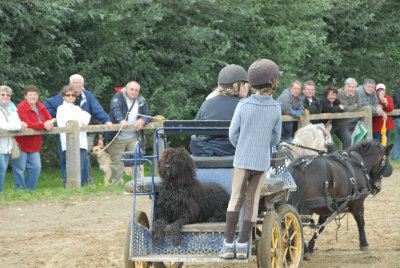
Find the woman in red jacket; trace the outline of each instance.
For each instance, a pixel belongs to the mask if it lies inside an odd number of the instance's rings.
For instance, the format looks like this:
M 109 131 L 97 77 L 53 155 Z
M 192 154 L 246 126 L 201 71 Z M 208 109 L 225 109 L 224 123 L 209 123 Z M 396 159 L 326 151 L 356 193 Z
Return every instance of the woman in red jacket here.
M 11 164 L 13 173 L 15 188 L 17 191 L 21 187 L 25 189 L 35 190 L 38 179 L 40 174 L 41 168 L 40 150 L 42 145 L 42 135 L 34 135 L 30 136 L 17 136 L 15 137 L 21 148 L 21 153 L 20 157 L 11 161 Z M 25 98 L 17 107 L 17 112 L 22 122 L 27 123 L 28 127 L 37 130 L 45 129 L 50 131 L 53 127 L 53 121 L 51 116 L 43 104 L 38 101 L 39 93 L 37 87 L 33 85 L 29 85 L 24 88 L 24 94 Z M 24 179 L 25 169 L 27 170 L 26 180 Z
M 376 85 L 376 92 L 379 102 L 379 103 L 382 107 L 384 112 L 389 113 L 387 112 L 392 112 L 394 108 L 393 100 L 390 96 L 386 95 L 386 86 L 382 83 L 380 83 Z M 382 116 L 374 116 L 373 119 L 373 139 L 377 140 L 381 142 L 382 137 L 381 134 L 381 130 L 383 125 L 385 121 L 384 121 Z M 386 136 L 388 140 L 387 144 L 388 143 L 390 142 L 390 130 L 394 128 L 395 128 L 395 126 L 393 120 L 390 116 L 387 116 L 386 125 Z

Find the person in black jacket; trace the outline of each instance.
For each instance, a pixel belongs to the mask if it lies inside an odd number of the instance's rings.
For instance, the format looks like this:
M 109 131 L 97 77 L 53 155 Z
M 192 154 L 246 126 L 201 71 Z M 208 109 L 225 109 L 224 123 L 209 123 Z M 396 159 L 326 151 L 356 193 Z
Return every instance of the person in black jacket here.
M 322 109 L 322 113 L 336 113 L 344 111 L 344 107 L 337 98 L 338 91 L 336 87 L 329 85 L 325 89 L 325 93 L 323 97 L 322 97 L 320 101 Z M 333 120 L 331 132 L 332 137 L 335 133 L 340 140 L 341 140 L 342 144 L 342 149 L 346 149 L 350 147 L 351 143 L 351 134 L 346 124 L 342 124 L 337 122 Z
M 132 124 L 137 128 L 133 130 L 126 130 L 122 129 L 118 136 L 114 139 L 117 132 L 106 132 L 105 137 L 106 142 L 111 143 L 108 148 L 111 159 L 111 179 L 113 185 L 125 182 L 122 177 L 124 172 L 123 164 L 120 160 L 124 151 L 134 151 L 136 142 L 140 142 L 143 149 L 144 145 L 144 137 L 142 129 L 145 125 L 151 121 L 149 108 L 144 97 L 140 95 L 140 86 L 138 82 L 134 81 L 130 81 L 121 92 L 118 92 L 112 97 L 110 107 L 110 118 L 112 123 L 119 124 L 124 128 Z
M 303 101 L 303 108 L 309 110 L 310 114 L 317 114 L 321 113 L 321 105 L 319 101 L 316 97 L 315 94 L 316 90 L 316 86 L 314 82 L 311 80 L 309 80 L 304 83 L 303 96 L 302 95 Z
M 394 123 L 396 128 L 396 132 L 393 149 L 392 150 L 392 154 L 391 159 L 395 161 L 400 161 L 400 119 L 398 116 L 397 118 L 393 118 Z M 395 92 L 393 96 L 394 109 L 400 109 L 400 77 L 397 82 L 398 82 L 398 87 Z

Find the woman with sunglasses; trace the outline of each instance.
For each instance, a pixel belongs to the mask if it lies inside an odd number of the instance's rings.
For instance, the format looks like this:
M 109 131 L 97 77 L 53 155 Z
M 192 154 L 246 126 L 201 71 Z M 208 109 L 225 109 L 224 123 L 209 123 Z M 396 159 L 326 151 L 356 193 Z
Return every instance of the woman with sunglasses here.
M 8 131 L 16 131 L 26 129 L 27 125 L 25 122 L 21 122 L 17 112 L 17 109 L 13 102 L 11 102 L 12 89 L 5 85 L 0 85 L 0 129 Z M 12 137 L 0 137 L 0 193 L 3 192 L 5 177 L 6 172 L 10 156 L 11 150 L 13 146 L 13 141 Z
M 88 112 L 84 111 L 80 106 L 75 105 L 75 102 L 77 93 L 73 87 L 68 85 L 64 87 L 61 91 L 61 95 L 63 99 L 63 104 L 57 108 L 56 118 L 58 127 L 65 127 L 67 122 L 67 121 L 74 120 L 78 121 L 80 126 L 85 126 L 89 124 L 91 116 Z M 86 132 L 80 132 L 79 136 L 80 146 L 81 168 L 81 186 L 88 184 L 88 167 L 83 166 L 88 163 L 85 159 L 86 158 L 88 145 Z M 64 156 L 62 161 L 66 161 L 66 134 L 61 132 L 60 136 L 62 152 Z M 65 189 L 66 183 L 66 178 L 63 178 L 63 184 Z

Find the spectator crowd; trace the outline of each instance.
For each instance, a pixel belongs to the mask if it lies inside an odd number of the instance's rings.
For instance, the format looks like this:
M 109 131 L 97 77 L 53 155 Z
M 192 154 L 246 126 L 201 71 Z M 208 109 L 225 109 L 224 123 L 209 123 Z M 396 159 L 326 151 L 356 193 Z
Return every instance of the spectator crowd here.
M 144 147 L 143 127 L 150 122 L 150 112 L 146 100 L 140 93 L 140 83 L 130 80 L 123 89 L 115 93 L 110 102 L 110 114 L 106 113 L 94 95 L 85 88 L 84 78 L 77 73 L 69 78 L 69 84 L 63 87 L 59 94 L 46 99 L 43 103 L 39 102 L 39 89 L 33 85 L 29 85 L 24 88 L 24 100 L 16 106 L 11 100 L 13 90 L 8 86 L 0 85 L 0 130 L 15 131 L 31 128 L 37 130 L 50 130 L 56 125 L 63 128 L 69 120 L 77 120 L 81 126 L 96 124 L 103 124 L 109 128 L 114 124 L 121 124 L 122 129 L 119 133 L 111 131 L 99 134 L 98 145 L 104 146 L 103 140 L 110 145 L 107 149 L 111 159 L 111 184 L 123 183 L 123 166 L 120 160 L 124 151 L 133 151 L 137 141 Z M 282 122 L 280 140 L 291 142 L 306 109 L 312 114 L 325 113 L 360 112 L 363 106 L 370 106 L 373 116 L 373 138 L 382 142 L 386 137 L 389 141 L 391 130 L 396 131 L 391 159 L 400 162 L 400 118 L 392 118 L 386 114 L 400 107 L 400 78 L 393 97 L 387 95 L 386 85 L 366 78 L 360 86 L 354 78 L 347 78 L 339 89 L 332 85 L 326 85 L 321 98 L 316 97 L 317 85 L 313 80 L 304 81 L 295 80 L 275 99 L 280 105 L 282 115 L 289 115 L 298 120 Z M 0 137 L 0 194 L 3 190 L 6 171 L 10 162 L 13 175 L 15 190 L 26 189 L 35 190 L 41 171 L 40 151 L 42 144 L 42 135 L 32 135 L 28 136 Z M 218 78 L 218 86 L 203 102 L 195 120 L 231 120 L 239 103 L 247 98 L 250 86 L 247 70 L 238 65 L 232 64 L 221 69 Z M 229 137 L 197 135 L 191 137 L 190 147 L 194 156 L 216 156 L 235 155 L 235 148 L 231 143 Z M 80 132 L 81 186 L 95 182 L 90 167 L 90 151 L 94 144 L 96 134 Z M 352 143 L 352 133 L 359 122 L 359 118 L 333 119 L 331 133 L 341 141 L 341 149 L 348 149 Z M 58 136 L 58 152 L 64 186 L 67 182 L 66 153 L 66 135 L 63 133 Z M 17 142 L 20 148 L 20 155 L 11 160 L 11 151 Z M 130 125 L 134 125 L 135 129 L 124 129 Z

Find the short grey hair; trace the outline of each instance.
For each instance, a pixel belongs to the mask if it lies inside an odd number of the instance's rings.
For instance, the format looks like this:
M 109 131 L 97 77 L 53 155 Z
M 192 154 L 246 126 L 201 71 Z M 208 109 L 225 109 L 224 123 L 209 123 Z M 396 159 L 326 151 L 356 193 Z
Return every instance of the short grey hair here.
M 351 84 L 355 84 L 357 87 L 357 83 L 356 79 L 352 78 L 347 78 L 344 82 L 344 86 Z
M 80 79 L 84 84 L 84 79 L 82 75 L 78 74 L 74 74 L 70 76 L 69 81 L 70 82 L 71 82 L 75 79 Z
M 10 94 L 11 96 L 12 94 L 12 90 L 9 86 L 5 85 L 0 85 L 0 91 L 4 91 Z
M 311 80 L 306 80 L 308 81 L 304 82 L 304 87 L 305 89 L 306 85 L 310 85 L 314 86 L 315 89 L 316 87 L 316 86 L 315 82 Z
M 371 84 L 374 85 L 376 84 L 374 80 L 372 79 L 367 78 L 367 80 L 366 78 L 363 82 L 363 85 Z
M 300 87 L 302 87 L 302 83 L 298 80 L 296 80 L 292 82 L 290 86 L 291 87 L 295 86 L 293 85 L 296 84 L 300 85 Z

